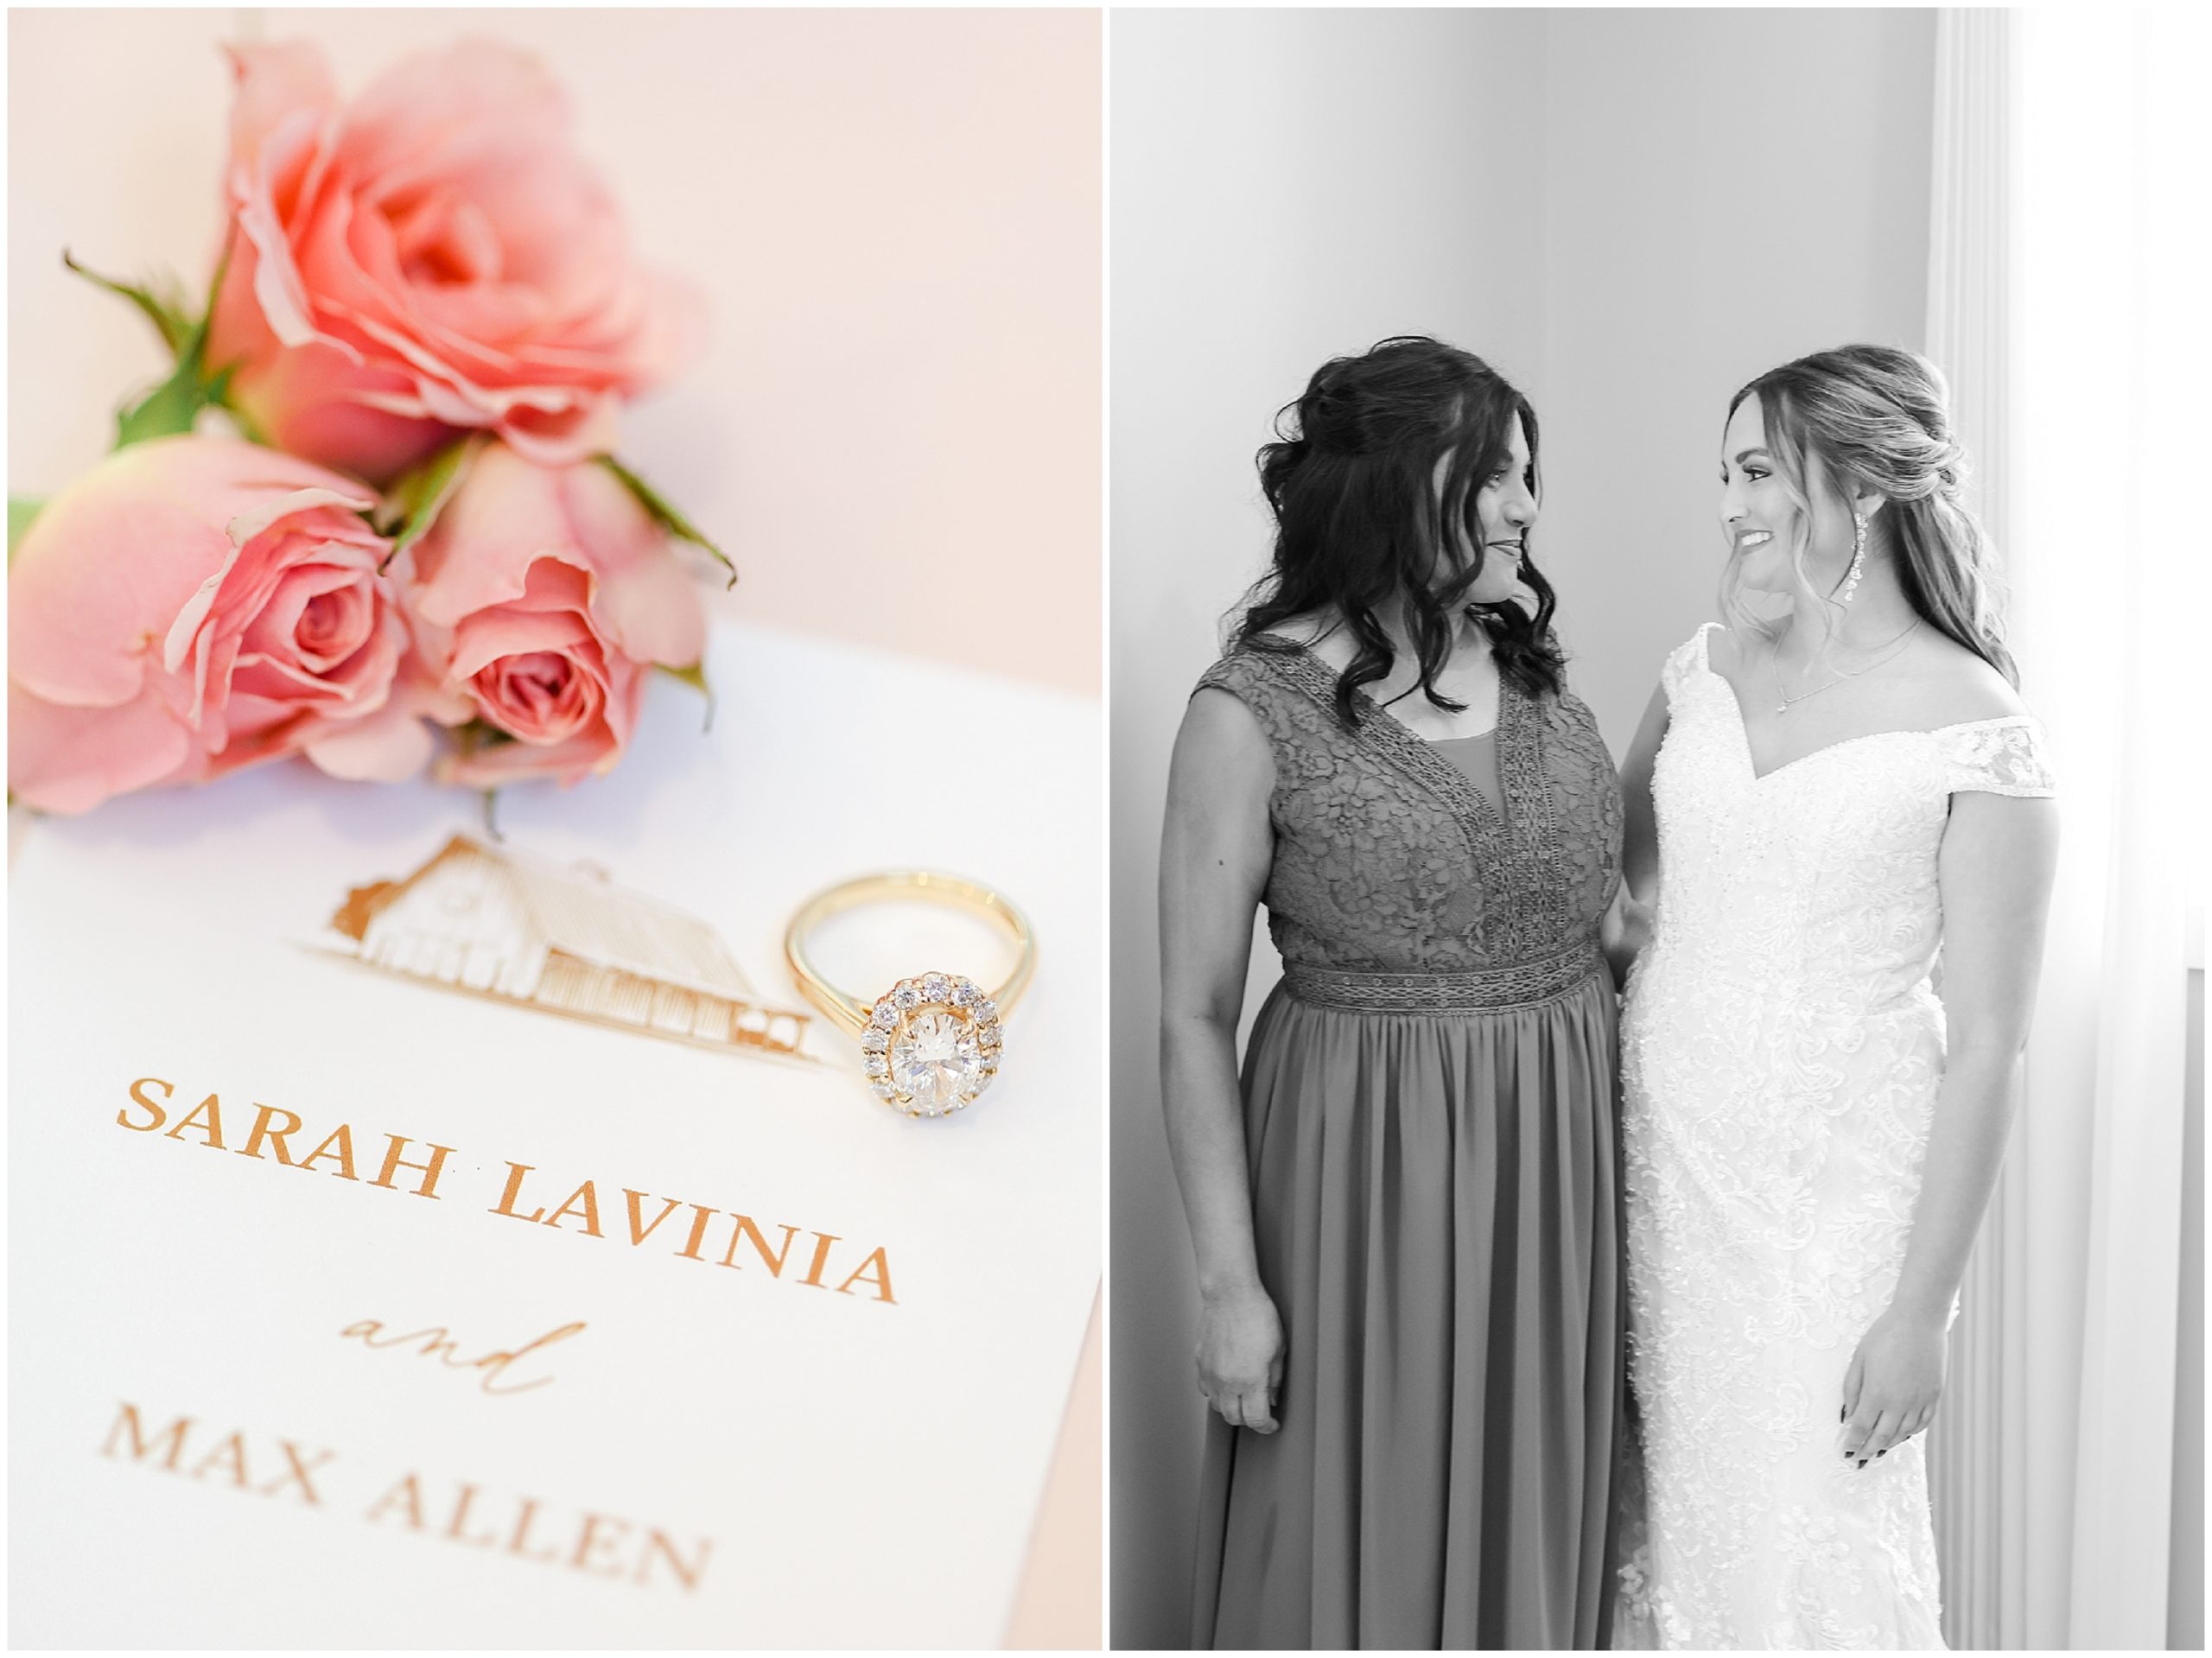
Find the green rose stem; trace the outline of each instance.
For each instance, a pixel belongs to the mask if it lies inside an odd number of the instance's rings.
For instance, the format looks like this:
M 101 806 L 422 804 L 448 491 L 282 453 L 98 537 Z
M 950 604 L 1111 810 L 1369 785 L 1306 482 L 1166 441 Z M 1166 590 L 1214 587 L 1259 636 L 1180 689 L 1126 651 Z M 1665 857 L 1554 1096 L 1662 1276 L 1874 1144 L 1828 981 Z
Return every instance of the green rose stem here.
M 512 735 L 480 718 L 475 718 L 454 729 L 453 736 L 464 756 L 483 747 L 516 741 Z M 496 807 L 499 791 L 494 787 L 482 790 L 484 826 L 486 835 L 496 843 L 504 842 L 504 835 L 496 823 Z

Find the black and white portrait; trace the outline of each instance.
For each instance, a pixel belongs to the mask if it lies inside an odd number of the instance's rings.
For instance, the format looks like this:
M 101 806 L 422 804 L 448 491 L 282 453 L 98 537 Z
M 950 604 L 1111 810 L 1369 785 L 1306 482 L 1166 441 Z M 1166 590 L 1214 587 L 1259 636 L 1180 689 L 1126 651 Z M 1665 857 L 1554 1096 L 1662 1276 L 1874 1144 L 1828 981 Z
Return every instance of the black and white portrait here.
M 1940 10 L 1497 10 L 1120 12 L 1112 29 L 1112 1634 L 1116 1646 L 1255 1648 L 2185 1648 L 2202 1645 L 2202 693 L 2191 664 L 2205 592 L 2194 509 L 2204 321 L 2186 272 L 2203 197 L 2189 70 L 2202 34 L 2171 15 Z

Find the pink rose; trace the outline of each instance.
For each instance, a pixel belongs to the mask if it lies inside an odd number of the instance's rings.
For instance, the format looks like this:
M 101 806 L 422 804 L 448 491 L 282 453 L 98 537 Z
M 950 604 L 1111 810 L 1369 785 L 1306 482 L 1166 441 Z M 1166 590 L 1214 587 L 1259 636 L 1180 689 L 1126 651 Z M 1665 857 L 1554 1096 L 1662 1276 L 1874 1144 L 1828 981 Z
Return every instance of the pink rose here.
M 686 668 L 697 664 L 705 639 L 702 604 L 667 534 L 608 467 L 593 461 L 553 469 L 533 465 L 505 446 L 491 444 L 475 458 L 427 536 L 417 545 L 410 602 L 442 695 L 513 740 L 465 747 L 440 764 L 441 778 L 484 787 L 547 775 L 569 781 L 613 767 L 632 734 L 652 665 Z
M 390 548 L 357 513 L 374 499 L 357 484 L 307 462 L 236 440 L 181 435 L 120 450 L 47 504 L 25 535 L 9 572 L 9 786 L 35 807 L 81 812 L 117 794 L 154 785 L 204 779 L 254 763 L 302 752 L 326 771 L 348 778 L 398 778 L 420 769 L 434 746 L 431 734 L 396 689 L 410 641 L 394 584 L 378 571 Z
M 696 335 L 698 308 L 690 294 L 637 268 L 614 203 L 569 145 L 567 112 L 557 88 L 533 60 L 497 43 L 470 41 L 397 64 L 342 110 L 319 51 L 305 43 L 230 48 L 237 80 L 226 191 L 236 219 L 226 276 L 214 302 L 207 360 L 212 369 L 236 363 L 232 399 L 270 443 L 373 480 L 385 480 L 465 429 L 491 429 L 530 459 L 556 466 L 611 450 L 617 405 L 664 375 Z

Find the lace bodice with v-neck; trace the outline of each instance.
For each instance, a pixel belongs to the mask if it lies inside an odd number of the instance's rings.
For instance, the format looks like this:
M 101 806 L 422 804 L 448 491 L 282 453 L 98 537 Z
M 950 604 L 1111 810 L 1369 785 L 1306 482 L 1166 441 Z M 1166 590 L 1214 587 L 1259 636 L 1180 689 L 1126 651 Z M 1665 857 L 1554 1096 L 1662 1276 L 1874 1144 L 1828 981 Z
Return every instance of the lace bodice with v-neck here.
M 1495 743 L 1504 808 L 1502 818 L 1464 772 L 1363 693 L 1356 700 L 1357 729 L 1346 730 L 1333 708 L 1337 671 L 1306 649 L 1245 646 L 1215 664 L 1198 683 L 1233 693 L 1253 712 L 1269 740 L 1276 771 L 1269 811 L 1276 844 L 1265 896 L 1272 937 L 1287 965 L 1386 973 L 1440 974 L 1519 967 L 1592 945 L 1618 883 L 1622 816 L 1616 770 L 1588 708 L 1571 693 L 1533 698 L 1502 680 Z
M 1758 774 L 1734 689 L 1709 664 L 1710 623 L 1672 655 L 1662 677 L 1672 712 L 1653 778 L 1660 840 L 1661 893 L 1652 951 L 1681 959 L 1685 984 L 1707 975 L 1861 1010 L 1894 1005 L 1925 985 L 1941 940 L 1936 854 L 1955 790 L 2030 796 L 2052 793 L 2038 723 L 2030 715 L 2011 715 L 1927 729 L 1878 732 L 1833 743 Z

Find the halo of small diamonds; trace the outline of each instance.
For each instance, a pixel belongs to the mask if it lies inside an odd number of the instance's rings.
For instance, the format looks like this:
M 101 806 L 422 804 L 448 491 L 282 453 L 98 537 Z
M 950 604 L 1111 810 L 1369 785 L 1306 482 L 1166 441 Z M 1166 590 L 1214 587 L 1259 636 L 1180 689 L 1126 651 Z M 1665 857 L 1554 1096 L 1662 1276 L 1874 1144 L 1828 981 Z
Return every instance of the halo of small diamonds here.
M 994 1082 L 1003 1054 L 1003 1032 L 995 1005 L 971 981 L 957 975 L 933 971 L 905 979 L 879 997 L 869 1010 L 868 1027 L 862 1037 L 863 1061 L 872 1091 L 885 1102 L 911 1116 L 940 1116 L 966 1108 Z

